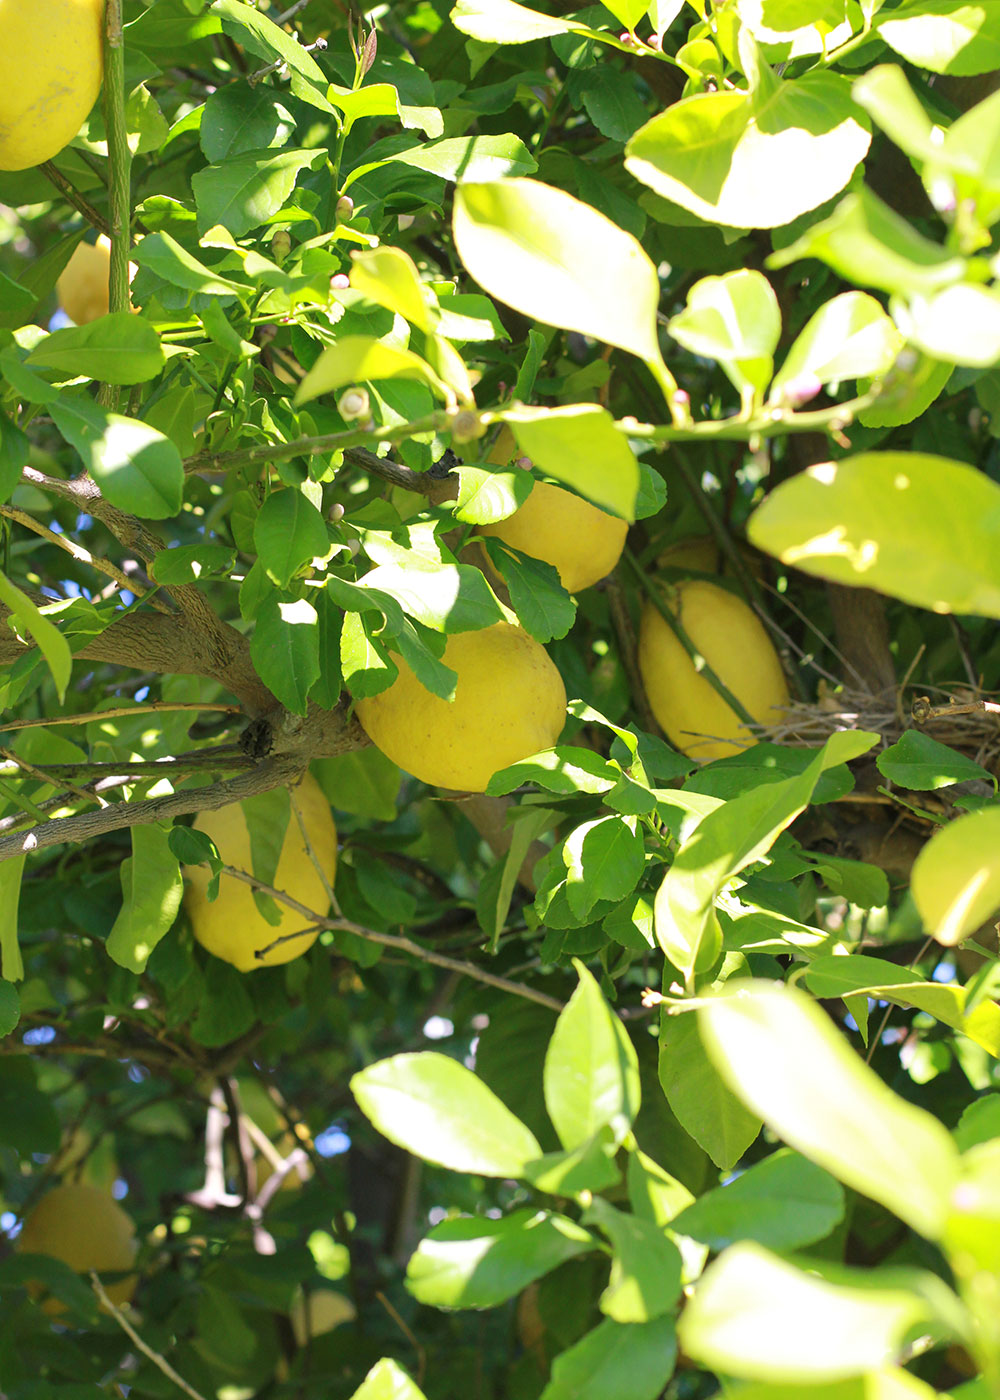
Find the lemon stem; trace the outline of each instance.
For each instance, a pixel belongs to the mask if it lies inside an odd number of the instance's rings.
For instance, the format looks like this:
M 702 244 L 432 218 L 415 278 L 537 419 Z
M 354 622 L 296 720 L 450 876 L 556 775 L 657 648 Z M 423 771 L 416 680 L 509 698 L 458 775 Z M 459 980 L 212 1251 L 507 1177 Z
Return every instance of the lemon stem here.
M 128 143 L 126 107 L 124 47 L 122 28 L 122 0 L 106 0 L 104 105 L 110 176 L 109 197 L 111 256 L 110 263 L 109 308 L 112 313 L 129 311 L 129 254 L 131 242 L 131 202 L 130 179 L 131 155 Z
M 751 732 L 755 730 L 758 723 L 722 681 L 693 642 L 680 621 L 679 612 L 674 613 L 664 600 L 656 583 L 640 565 L 632 552 L 626 548 L 623 555 L 636 580 L 674 633 L 694 663 L 699 674 L 707 680 L 743 723 L 752 727 Z

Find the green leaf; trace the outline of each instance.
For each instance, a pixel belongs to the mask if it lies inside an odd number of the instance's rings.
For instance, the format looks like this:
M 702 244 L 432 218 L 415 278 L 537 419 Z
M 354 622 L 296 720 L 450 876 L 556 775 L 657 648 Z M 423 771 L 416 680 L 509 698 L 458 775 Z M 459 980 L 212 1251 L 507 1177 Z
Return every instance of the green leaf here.
M 155 556 L 150 567 L 150 573 L 157 583 L 167 586 L 192 584 L 213 577 L 228 577 L 232 571 L 235 560 L 235 550 L 227 546 L 204 543 L 176 546 L 159 551 Z
M 925 981 L 914 971 L 877 958 L 854 954 L 850 957 L 819 956 L 810 963 L 804 975 L 805 983 L 818 999 L 845 998 L 860 995 L 920 1010 L 967 1036 L 995 1056 L 1000 1057 L 1000 1007 L 990 999 L 983 1000 L 967 1015 L 965 1010 L 969 989 L 958 984 Z
M 778 1251 L 797 1249 L 825 1238 L 844 1219 L 844 1191 L 834 1177 L 799 1155 L 784 1148 L 755 1164 L 728 1184 L 708 1191 L 670 1221 L 673 1233 L 688 1236 L 718 1252 L 737 1241 L 750 1241 Z
M 227 159 L 220 165 L 203 168 L 190 178 L 198 212 L 198 229 L 201 234 L 217 226 L 225 228 L 234 238 L 238 238 L 265 222 L 287 203 L 302 169 L 316 169 L 329 157 L 326 150 L 292 150 L 252 152 Z
M 661 1017 L 659 1079 L 670 1108 L 683 1128 L 723 1171 L 731 1170 L 759 1135 L 762 1124 L 760 1117 L 750 1112 L 731 1090 L 706 1052 L 695 1017 L 686 1014 Z
M 911 86 L 903 69 L 895 63 L 884 63 L 870 69 L 854 82 L 852 92 L 855 101 L 864 108 L 890 139 L 914 160 L 922 164 L 938 157 L 941 150 L 940 129 L 936 137 L 934 124 Z
M 939 1400 L 939 1392 L 904 1369 L 886 1366 L 853 1379 L 828 1382 L 815 1380 L 804 1383 L 759 1382 L 729 1386 L 726 1400 Z M 967 1385 L 950 1393 L 952 1400 L 991 1400 L 985 1394 L 978 1396 L 965 1393 Z
M 573 94 L 578 96 L 595 128 L 610 140 L 625 143 L 648 118 L 648 108 L 638 93 L 632 76 L 608 65 L 597 65 L 574 75 Z M 606 210 L 612 217 L 615 211 L 609 206 Z M 581 193 L 585 193 L 584 186 L 578 185 Z
M 339 338 L 336 343 L 321 354 L 298 388 L 295 403 L 301 404 L 346 386 L 363 382 L 400 378 L 425 383 L 440 398 L 453 402 L 454 396 L 425 361 L 411 351 L 400 348 L 371 336 L 347 335 Z
M 874 405 L 858 412 L 858 421 L 866 428 L 895 427 L 909 423 L 920 417 L 939 396 L 953 373 L 954 365 L 937 360 L 909 348 L 900 357 L 880 387 L 880 391 Z M 859 388 L 865 390 L 870 386 L 862 383 Z
M 912 790 L 925 791 L 936 790 L 954 783 L 970 780 L 989 781 L 997 790 L 997 780 L 991 773 L 964 753 L 956 750 L 915 729 L 903 731 L 899 740 L 878 754 L 876 764 L 880 772 L 891 781 Z
M 605 1233 L 612 1245 L 613 1255 L 609 1281 L 599 1300 L 600 1311 L 618 1323 L 647 1323 L 672 1309 L 680 1294 L 682 1259 L 677 1247 L 657 1224 L 618 1210 L 599 1197 L 595 1197 L 582 1218 L 585 1223 L 595 1225 Z
M 505 411 L 503 418 L 510 425 L 521 451 L 535 461 L 544 462 L 546 474 L 571 487 L 585 498 L 630 522 L 634 521 L 640 481 L 639 464 L 624 432 L 618 428 L 608 411 L 597 404 L 569 404 L 546 408 L 522 407 Z
M 184 887 L 179 862 L 170 847 L 168 831 L 156 824 L 133 827 L 131 832 L 132 854 L 121 863 L 120 878 L 124 903 L 107 938 L 107 953 L 117 964 L 137 974 L 144 972 L 149 957 L 158 942 L 173 924 L 179 910 Z
M 16 987 L 9 981 L 0 978 L 0 1038 L 10 1034 L 16 1027 L 19 1021 L 21 1012 L 20 998 Z
M 147 269 L 169 285 L 206 296 L 231 298 L 247 296 L 249 288 L 218 275 L 203 264 L 164 231 L 145 236 L 132 252 L 132 258 L 142 268 Z
M 537 640 L 543 643 L 566 636 L 575 621 L 577 609 L 574 601 L 562 586 L 557 569 L 552 565 L 512 549 L 499 539 L 484 536 L 482 543 L 491 562 L 509 591 L 512 605 L 522 626 Z
M 1000 617 L 1000 561 L 995 544 L 1000 525 L 1000 488 L 985 474 L 962 463 L 924 453 L 886 452 L 863 454 L 810 467 L 779 486 L 750 517 L 747 534 L 754 545 L 811 574 L 840 583 L 872 588 L 934 611 Z
M 182 507 L 185 476 L 180 454 L 172 442 L 147 423 L 106 411 L 90 399 L 64 393 L 51 408 L 52 417 L 59 430 L 78 452 L 107 500 L 124 511 L 146 519 L 163 519 L 177 514 Z
M 608 1190 L 617 1185 L 621 1178 L 614 1160 L 614 1147 L 607 1140 L 607 1134 L 602 1132 L 579 1146 L 570 1150 L 547 1153 L 525 1166 L 524 1177 L 536 1189 L 550 1195 L 565 1197 L 575 1197 L 586 1191 L 593 1193 Z
M 727 1250 L 706 1270 L 683 1314 L 677 1331 L 685 1353 L 710 1369 L 748 1378 L 806 1383 L 829 1381 L 856 1376 L 903 1358 L 908 1332 L 933 1318 L 933 1311 L 914 1288 L 878 1286 L 870 1272 L 840 1270 L 844 1283 L 830 1282 L 752 1243 L 740 1243 Z
M 534 11 L 511 0 L 458 0 L 449 17 L 458 30 L 484 43 L 503 44 L 518 44 L 565 33 L 592 33 L 585 25 Z
M 859 290 L 840 294 L 824 304 L 811 318 L 793 344 L 771 387 L 770 398 L 778 398 L 782 389 L 808 378 L 817 380 L 820 386 L 845 380 L 882 376 L 891 368 L 904 344 L 903 338 L 881 306 L 874 298 Z
M 426 1400 L 424 1394 L 395 1361 L 389 1358 L 383 1358 L 369 1371 L 363 1384 L 352 1396 L 350 1400 Z
M 845 279 L 903 296 L 932 293 L 959 280 L 965 271 L 965 260 L 927 238 L 864 186 L 841 201 L 826 219 L 811 225 L 797 240 L 766 258 L 767 268 L 782 268 L 803 258 L 818 258 Z
M 209 163 L 218 164 L 231 157 L 284 144 L 290 139 L 294 130 L 294 120 L 288 110 L 277 101 L 273 88 L 263 84 L 252 87 L 248 84 L 234 82 L 221 87 L 211 94 L 205 104 L 199 130 L 199 139 L 202 150 Z
M 294 713 L 302 715 L 306 714 L 309 689 L 320 674 L 318 616 L 316 610 L 307 600 L 284 601 L 274 592 L 265 599 L 257 614 L 250 645 L 251 657 L 261 679 L 281 703 Z
M 0 571 L 0 600 L 9 611 L 10 619 L 17 623 L 20 633 L 32 639 L 42 653 L 52 675 L 60 701 L 64 699 L 72 671 L 72 653 L 66 639 L 51 621 L 30 598 L 14 585 L 4 574 Z
M 532 175 L 538 170 L 537 162 L 518 136 L 508 133 L 499 135 L 484 135 L 443 138 L 397 153 L 389 158 L 392 162 L 405 164 L 453 182 L 487 182 L 511 177 Z
M 61 1133 L 60 1122 L 48 1095 L 40 1090 L 37 1084 L 35 1067 L 28 1059 L 20 1057 L 4 1059 L 4 1073 L 0 1077 L 0 1143 L 26 1158 L 33 1153 L 53 1153 L 58 1149 Z
M 260 560 L 271 581 L 281 588 L 287 586 L 303 566 L 315 558 L 327 555 L 330 543 L 325 521 L 317 508 L 302 492 L 295 489 L 271 491 L 261 507 L 254 528 L 254 540 Z
M 895 314 L 900 330 L 908 342 L 932 357 L 965 366 L 987 368 L 1000 361 L 1000 297 L 991 289 L 962 282 L 927 296 L 913 296 L 905 307 L 895 307 Z
M 26 856 L 20 855 L 0 864 L 0 975 L 6 982 L 18 982 L 24 978 L 24 966 L 18 938 L 18 918 L 21 884 Z
M 499 771 L 490 781 L 487 792 L 491 796 L 505 795 L 528 783 L 533 783 L 544 790 L 558 794 L 587 793 L 605 793 L 615 786 L 621 775 L 620 770 L 590 750 L 561 744 L 548 751 L 528 758 Z
M 271 61 L 280 60 L 303 77 L 322 87 L 327 81 L 323 71 L 309 52 L 296 38 L 250 5 L 237 0 L 215 0 L 211 7 L 211 15 L 222 18 L 224 29 L 258 56 Z
M 421 1242 L 407 1264 L 406 1289 L 420 1304 L 441 1308 L 488 1308 L 497 1306 L 569 1259 L 593 1250 L 597 1243 L 587 1231 L 568 1218 L 546 1211 L 535 1211 L 524 1208 L 495 1221 L 478 1216 L 450 1219 L 435 1227 Z
M 420 1158 L 457 1171 L 493 1177 L 519 1177 L 525 1164 L 541 1156 L 541 1150 L 534 1136 L 474 1074 L 458 1062 L 434 1051 L 397 1055 L 368 1067 L 352 1077 L 350 1086 L 363 1112 L 387 1138 Z
M 645 862 L 644 840 L 634 817 L 604 816 L 578 826 L 563 843 L 562 856 L 566 869 L 567 894 L 572 911 L 580 917 L 586 916 L 599 900 L 621 900 L 633 892 L 643 874 Z
M 774 354 L 781 336 L 781 312 L 774 292 L 766 278 L 755 270 L 744 269 L 719 277 L 708 277 L 697 282 L 690 290 L 685 308 L 669 321 L 668 330 L 675 340 L 693 354 L 717 360 L 738 391 L 749 389 L 761 395 L 771 379 Z
M 417 268 L 410 257 L 403 250 L 387 246 L 354 253 L 352 257 L 351 288 L 377 303 L 398 314 L 429 335 L 433 332 L 437 319 L 436 312 L 427 300 Z
M 28 436 L 0 410 L 0 502 L 6 502 L 20 483 L 24 466 L 28 463 L 30 444 Z M 522 477 L 527 474 L 519 473 Z
M 473 466 L 461 466 L 456 469 L 459 487 L 454 509 L 455 518 L 463 523 L 474 524 L 488 524 L 508 518 L 528 499 L 533 483 L 530 473 L 516 468 L 512 470 L 487 464 Z
M 776 783 L 767 783 L 735 797 L 707 815 L 680 848 L 657 893 L 654 907 L 656 939 L 672 964 L 691 982 L 695 971 L 711 968 L 721 950 L 721 935 L 714 907 L 723 887 L 747 865 L 765 855 L 776 839 L 807 806 L 823 771 L 860 756 L 877 742 L 876 735 L 856 730 L 833 734 L 801 773 Z
M 556 1357 L 552 1366 L 551 1378 L 538 1400 L 657 1400 L 672 1375 L 676 1362 L 676 1339 L 673 1318 L 662 1317 L 643 1324 L 623 1324 L 607 1319 Z
M 940 1238 L 950 1193 L 957 1176 L 958 1154 L 950 1137 L 937 1119 L 894 1094 L 857 1056 L 824 1013 L 804 994 L 780 984 L 752 982 L 726 984 L 725 994 L 703 1001 L 696 1015 L 708 1051 L 726 1081 L 780 1138 L 849 1185 L 880 1202 L 930 1240 Z
M 467 270 L 488 293 L 536 320 L 573 330 L 627 350 L 648 363 L 661 363 L 656 324 L 660 290 L 656 269 L 638 241 L 598 211 L 561 190 L 534 180 L 518 178 L 499 182 L 461 184 L 456 191 L 453 228 L 457 251 Z
M 257 794 L 245 800 L 241 805 L 249 837 L 251 856 L 251 874 L 265 883 L 275 887 L 279 862 L 290 823 L 296 820 L 291 813 L 290 793 L 287 788 L 279 787 L 266 792 Z M 273 897 L 260 890 L 253 890 L 253 898 L 257 909 L 270 927 L 278 927 L 283 912 Z
M 164 368 L 165 358 L 158 334 L 149 322 L 129 313 L 118 313 L 103 316 L 86 325 L 65 328 L 55 331 L 40 341 L 27 357 L 28 364 L 60 372 L 67 377 L 85 376 L 114 385 L 133 385 L 152 379 Z
M 374 821 L 393 821 L 397 814 L 397 801 L 401 779 L 399 768 L 373 745 L 364 749 L 319 760 L 312 769 L 336 809 Z
M 449 634 L 483 629 L 505 618 L 500 604 L 480 571 L 470 565 L 425 563 L 413 556 L 406 564 L 387 563 L 374 568 L 359 581 L 359 587 L 395 599 L 405 613 L 433 631 Z
M 990 807 L 960 817 L 936 831 L 919 852 L 912 871 L 911 893 L 926 931 L 947 947 L 957 944 L 974 932 L 1000 905 L 1000 808 Z
M 546 1107 L 563 1147 L 572 1149 L 593 1138 L 601 1129 L 609 1129 L 615 1144 L 623 1140 L 640 1108 L 640 1088 L 637 1056 L 622 1024 L 605 1000 L 595 979 L 579 960 L 573 960 L 580 983 L 559 1018 L 549 1044 L 544 1064 L 544 1086 Z
M 972 3 L 968 0 L 912 0 L 881 16 L 877 26 L 878 35 L 896 52 L 915 66 L 937 73 L 968 75 L 988 72 L 1000 68 L 1000 12 L 992 3 Z
M 626 169 L 655 192 L 709 222 L 740 228 L 770 228 L 783 225 L 830 199 L 844 187 L 869 148 L 870 134 L 858 119 L 847 78 L 828 72 L 813 72 L 793 81 L 782 81 L 765 101 L 739 91 L 703 93 L 680 99 L 636 132 L 626 147 Z M 796 179 L 788 180 L 788 170 L 795 169 Z

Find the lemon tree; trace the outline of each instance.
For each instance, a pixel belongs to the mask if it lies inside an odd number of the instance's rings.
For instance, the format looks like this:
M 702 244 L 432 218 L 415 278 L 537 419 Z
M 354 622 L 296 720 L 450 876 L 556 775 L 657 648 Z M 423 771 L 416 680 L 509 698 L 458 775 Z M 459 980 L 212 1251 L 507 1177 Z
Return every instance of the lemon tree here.
M 1000 292 L 996 6 L 941 0 L 613 0 L 576 9 L 553 0 L 414 0 L 353 10 L 312 0 L 0 0 L 0 1395 L 5 1400 L 470 1400 L 790 1400 L 1000 1396 L 1000 1028 L 998 811 Z

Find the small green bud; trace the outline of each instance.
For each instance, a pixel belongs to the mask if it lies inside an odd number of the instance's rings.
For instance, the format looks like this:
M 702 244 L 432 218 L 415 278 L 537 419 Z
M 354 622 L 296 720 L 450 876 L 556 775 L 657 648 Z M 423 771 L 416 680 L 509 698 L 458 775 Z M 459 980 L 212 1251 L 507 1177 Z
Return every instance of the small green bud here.
M 368 418 L 371 412 L 369 396 L 366 390 L 359 388 L 352 388 L 343 393 L 338 402 L 338 412 L 345 421 L 353 421 Z
M 271 250 L 274 260 L 280 265 L 290 253 L 292 245 L 290 235 L 287 230 L 279 229 L 273 235 L 271 241 Z

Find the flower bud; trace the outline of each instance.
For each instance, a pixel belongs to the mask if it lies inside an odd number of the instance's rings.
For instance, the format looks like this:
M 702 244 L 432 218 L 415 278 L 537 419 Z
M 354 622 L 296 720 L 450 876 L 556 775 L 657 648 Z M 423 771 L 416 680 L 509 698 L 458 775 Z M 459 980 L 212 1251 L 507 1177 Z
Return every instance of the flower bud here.
M 820 393 L 823 387 L 822 381 L 813 373 L 803 372 L 783 385 L 781 389 L 781 397 L 785 403 L 793 408 L 800 407 L 814 398 Z
M 350 284 L 348 275 L 344 273 L 338 273 L 331 278 L 330 285 L 332 290 L 344 290 L 349 288 Z
M 343 195 L 338 199 L 335 210 L 336 217 L 341 220 L 348 220 L 353 213 L 355 207 L 353 199 L 347 195 Z
M 453 441 L 460 443 L 471 442 L 483 436 L 487 430 L 478 413 L 473 409 L 457 409 L 452 412 L 449 427 Z
M 352 388 L 344 392 L 338 401 L 337 408 L 342 418 L 346 421 L 352 421 L 367 418 L 371 413 L 369 396 L 366 390 L 359 388 Z
M 336 501 L 329 509 L 327 514 L 329 522 L 337 524 L 344 518 L 345 512 L 344 506 L 340 503 Z
M 271 252 L 274 259 L 278 264 L 282 263 L 291 251 L 292 244 L 289 231 L 280 229 L 273 234 L 271 241 Z

